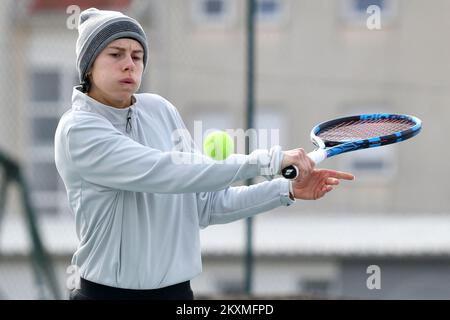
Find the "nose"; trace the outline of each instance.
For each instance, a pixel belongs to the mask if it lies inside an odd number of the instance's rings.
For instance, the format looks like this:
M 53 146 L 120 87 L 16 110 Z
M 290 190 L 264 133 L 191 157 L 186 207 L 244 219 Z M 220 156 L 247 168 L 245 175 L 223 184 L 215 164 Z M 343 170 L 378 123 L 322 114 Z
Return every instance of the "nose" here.
M 127 54 L 125 59 L 124 60 L 124 65 L 123 67 L 124 71 L 134 71 L 136 66 L 135 62 L 133 60 L 132 56 L 129 54 Z

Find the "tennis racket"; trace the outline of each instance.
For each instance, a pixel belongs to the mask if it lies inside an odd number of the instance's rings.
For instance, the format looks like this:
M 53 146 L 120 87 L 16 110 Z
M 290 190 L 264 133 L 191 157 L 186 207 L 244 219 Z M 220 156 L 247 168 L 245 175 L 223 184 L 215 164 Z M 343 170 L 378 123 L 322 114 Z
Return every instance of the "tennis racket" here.
M 328 158 L 344 153 L 369 148 L 373 148 L 400 142 L 411 138 L 417 135 L 422 129 L 422 121 L 414 116 L 391 114 L 367 114 L 361 115 L 345 117 L 332 120 L 322 123 L 314 127 L 311 132 L 311 141 L 318 148 L 307 155 L 317 164 Z M 288 179 L 294 179 L 298 177 L 300 173 L 296 166 L 290 166 L 282 169 L 282 175 Z

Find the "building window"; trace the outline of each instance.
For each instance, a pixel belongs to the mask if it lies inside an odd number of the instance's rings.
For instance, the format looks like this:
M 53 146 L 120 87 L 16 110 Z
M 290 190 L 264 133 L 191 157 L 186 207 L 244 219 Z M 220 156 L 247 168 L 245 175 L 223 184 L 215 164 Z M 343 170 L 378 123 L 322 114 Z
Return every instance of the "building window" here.
M 323 298 L 328 296 L 330 289 L 330 281 L 327 279 L 307 279 L 300 282 L 300 287 L 303 294 L 311 295 L 318 298 Z
M 66 109 L 70 107 L 70 97 L 69 93 L 73 84 L 73 72 L 66 73 L 64 68 L 48 68 L 36 67 L 31 70 L 29 78 L 29 102 L 27 116 L 28 120 L 27 148 L 29 155 L 26 159 L 26 169 L 27 181 L 30 188 L 33 204 L 39 213 L 46 214 L 56 214 L 61 212 L 61 194 L 65 192 L 64 187 L 60 179 L 54 163 L 54 137 L 59 118 L 61 114 L 62 108 Z
M 233 279 L 221 279 L 217 281 L 217 286 L 218 290 L 221 294 L 229 296 L 238 295 L 242 294 L 243 290 L 244 290 L 242 281 L 238 281 Z
M 58 122 L 59 118 L 55 116 L 53 117 L 39 117 L 37 116 L 32 119 L 32 132 L 31 137 L 34 145 L 48 145 L 53 142 L 54 136 Z
M 51 71 L 33 71 L 31 77 L 31 97 L 33 101 L 38 102 L 57 102 L 60 98 L 60 77 L 59 73 Z
M 58 174 L 54 163 L 46 161 L 41 162 L 37 161 L 32 164 L 32 174 L 31 185 L 30 185 L 32 189 L 37 190 L 48 192 L 48 191 L 53 192 L 58 190 Z
M 193 0 L 193 17 L 195 22 L 200 25 L 215 26 L 229 26 L 234 20 L 236 16 L 236 0 Z
M 386 9 L 385 4 L 385 0 L 354 0 L 353 3 L 354 10 L 363 14 L 365 14 L 370 6 L 374 5 L 378 7 L 382 10 L 384 10 Z
M 281 14 L 281 5 L 280 0 L 258 0 L 257 3 L 257 14 L 259 19 L 264 20 L 268 20 L 279 19 Z
M 204 13 L 207 15 L 215 16 L 219 16 L 224 13 L 224 1 L 222 0 L 205 0 L 203 3 L 204 8 L 203 9 Z
M 373 181 L 371 182 L 382 181 L 388 181 L 395 176 L 397 169 L 395 158 L 396 156 L 395 149 L 391 146 L 385 146 L 381 148 L 361 150 L 346 157 L 345 156 L 340 158 L 340 162 L 343 169 L 353 173 L 358 176 L 360 180 Z

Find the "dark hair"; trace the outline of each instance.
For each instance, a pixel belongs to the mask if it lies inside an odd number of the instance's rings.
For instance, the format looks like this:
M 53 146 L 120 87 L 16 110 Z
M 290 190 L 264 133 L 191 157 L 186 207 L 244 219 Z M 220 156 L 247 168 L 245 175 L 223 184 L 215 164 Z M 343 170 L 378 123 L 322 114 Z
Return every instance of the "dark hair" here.
M 88 74 L 86 74 L 81 84 L 83 94 L 84 93 L 88 93 L 91 87 L 91 81 Z

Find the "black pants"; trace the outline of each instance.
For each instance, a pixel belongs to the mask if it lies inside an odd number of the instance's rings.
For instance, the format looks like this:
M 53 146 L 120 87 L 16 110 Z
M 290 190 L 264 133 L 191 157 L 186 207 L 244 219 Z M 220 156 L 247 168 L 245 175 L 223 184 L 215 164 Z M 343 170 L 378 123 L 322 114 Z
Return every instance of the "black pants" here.
M 70 294 L 70 300 L 193 300 L 194 298 L 193 292 L 190 286 L 190 281 L 189 281 L 163 288 L 150 290 L 143 290 L 123 289 L 111 287 L 95 283 L 81 278 L 80 281 L 80 289 L 73 290 Z

